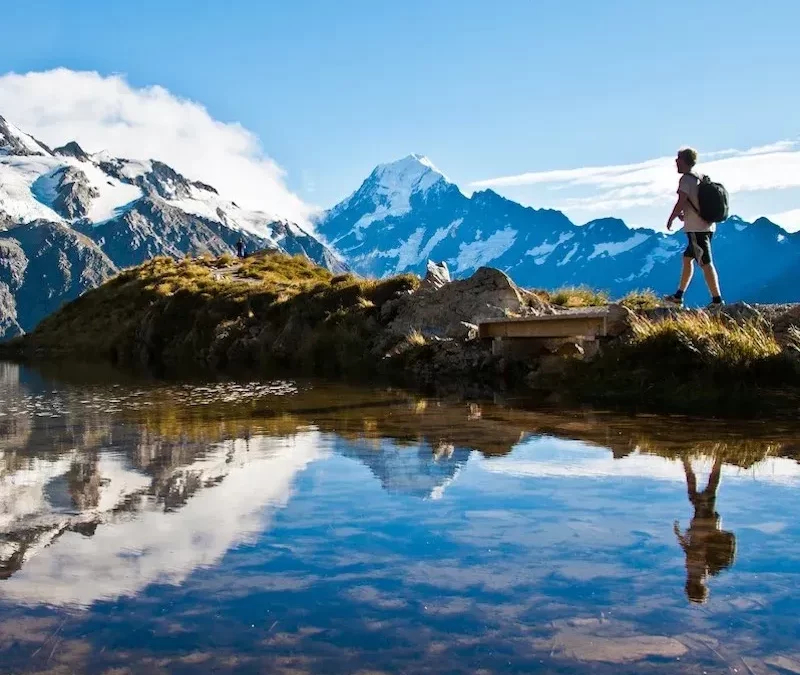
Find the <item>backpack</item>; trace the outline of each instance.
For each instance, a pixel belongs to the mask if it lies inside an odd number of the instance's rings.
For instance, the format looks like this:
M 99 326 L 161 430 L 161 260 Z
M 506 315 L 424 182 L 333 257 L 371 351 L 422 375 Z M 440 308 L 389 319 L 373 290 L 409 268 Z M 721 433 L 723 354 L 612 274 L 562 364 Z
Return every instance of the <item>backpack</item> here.
M 698 176 L 691 174 L 698 178 L 698 197 L 699 205 L 690 204 L 700 216 L 705 221 L 710 224 L 719 223 L 726 220 L 729 216 L 729 196 L 727 191 L 722 184 L 714 182 L 707 176 Z

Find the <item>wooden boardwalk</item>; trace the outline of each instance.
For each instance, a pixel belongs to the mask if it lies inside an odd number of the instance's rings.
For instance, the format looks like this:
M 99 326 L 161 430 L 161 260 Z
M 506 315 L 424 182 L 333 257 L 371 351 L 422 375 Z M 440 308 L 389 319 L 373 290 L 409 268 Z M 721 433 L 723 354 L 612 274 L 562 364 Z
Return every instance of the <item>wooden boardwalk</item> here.
M 536 339 L 580 337 L 591 340 L 606 336 L 608 327 L 608 310 L 589 310 L 567 311 L 559 314 L 517 318 L 488 319 L 478 323 L 479 339 L 503 338 L 532 338 Z

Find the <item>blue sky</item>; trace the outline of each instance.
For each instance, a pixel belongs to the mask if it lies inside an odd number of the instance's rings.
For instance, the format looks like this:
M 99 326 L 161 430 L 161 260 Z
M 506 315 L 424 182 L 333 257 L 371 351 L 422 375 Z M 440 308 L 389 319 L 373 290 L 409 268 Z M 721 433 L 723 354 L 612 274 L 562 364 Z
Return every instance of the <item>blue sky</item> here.
M 175 97 L 200 103 L 214 121 L 240 124 L 257 136 L 266 155 L 285 171 L 277 179 L 306 203 L 328 207 L 353 190 L 375 165 L 416 151 L 428 155 L 449 177 L 467 190 L 476 180 L 533 206 L 561 206 L 578 222 L 614 209 L 633 224 L 659 226 L 667 215 L 642 203 L 653 192 L 652 185 L 635 206 L 607 198 L 608 186 L 566 184 L 540 177 L 544 171 L 632 165 L 663 157 L 669 160 L 679 146 L 692 143 L 702 151 L 746 150 L 799 138 L 800 87 L 793 85 L 800 62 L 795 26 L 800 25 L 800 4 L 796 0 L 673 2 L 626 0 L 556 2 L 513 0 L 492 4 L 477 0 L 410 0 L 376 3 L 363 0 L 223 3 L 199 0 L 80 1 L 38 0 L 4 6 L 5 37 L 0 45 L 0 73 L 30 73 L 60 68 L 120 75 L 134 92 L 159 84 Z M 739 210 L 748 216 L 794 211 L 800 227 L 800 185 L 792 181 L 781 190 L 743 191 Z M 22 106 L 20 88 L 0 99 L 0 113 L 40 134 L 51 121 L 40 98 L 36 112 Z M 765 159 L 781 175 L 796 165 L 796 143 Z M 750 166 L 736 166 L 739 173 L 722 176 L 745 189 Z M 532 173 L 540 176 L 532 182 L 495 181 Z

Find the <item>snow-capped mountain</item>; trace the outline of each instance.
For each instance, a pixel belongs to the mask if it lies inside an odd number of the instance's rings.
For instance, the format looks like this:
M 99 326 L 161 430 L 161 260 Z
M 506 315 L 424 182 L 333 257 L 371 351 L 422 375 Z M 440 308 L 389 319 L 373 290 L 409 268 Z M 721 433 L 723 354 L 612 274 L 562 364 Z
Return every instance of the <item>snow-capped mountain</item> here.
M 559 211 L 524 207 L 487 189 L 468 197 L 425 157 L 413 154 L 395 162 L 378 166 L 355 193 L 321 216 L 316 229 L 358 273 L 375 277 L 408 271 L 424 273 L 427 259 L 447 262 L 453 276 L 467 276 L 484 264 L 506 271 L 516 282 L 528 287 L 553 288 L 565 285 L 588 285 L 620 296 L 634 289 L 650 288 L 673 292 L 686 239 L 680 234 L 668 235 L 645 229 L 630 229 L 622 220 L 607 218 L 577 226 Z M 714 242 L 716 259 L 727 298 L 769 302 L 800 300 L 800 234 L 790 234 L 765 218 L 749 223 L 735 217 L 720 225 Z M 707 292 L 700 278 L 691 286 L 688 301 L 695 303 L 707 302 Z
M 186 178 L 167 165 L 154 159 L 143 161 L 113 157 L 105 152 L 89 154 L 74 141 L 52 149 L 0 117 L 0 339 L 32 329 L 41 318 L 86 290 L 99 284 L 119 269 L 140 263 L 158 254 L 179 257 L 209 253 L 216 255 L 233 251 L 237 240 L 242 237 L 248 250 L 270 249 L 303 255 L 337 272 L 345 268 L 335 254 L 300 226 L 267 213 L 240 208 L 235 202 L 227 200 L 208 184 Z

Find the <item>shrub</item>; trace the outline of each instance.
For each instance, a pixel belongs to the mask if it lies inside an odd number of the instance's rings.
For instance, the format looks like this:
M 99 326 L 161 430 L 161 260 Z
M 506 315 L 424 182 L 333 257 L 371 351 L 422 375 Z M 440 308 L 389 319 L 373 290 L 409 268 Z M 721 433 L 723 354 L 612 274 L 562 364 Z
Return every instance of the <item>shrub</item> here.
M 624 306 L 635 311 L 640 311 L 654 309 L 662 304 L 658 295 L 650 289 L 644 290 L 634 290 L 625 295 L 619 302 Z
M 564 287 L 548 293 L 548 300 L 551 304 L 568 308 L 577 308 L 603 306 L 609 304 L 609 296 L 606 292 L 594 290 L 583 286 L 578 287 Z

